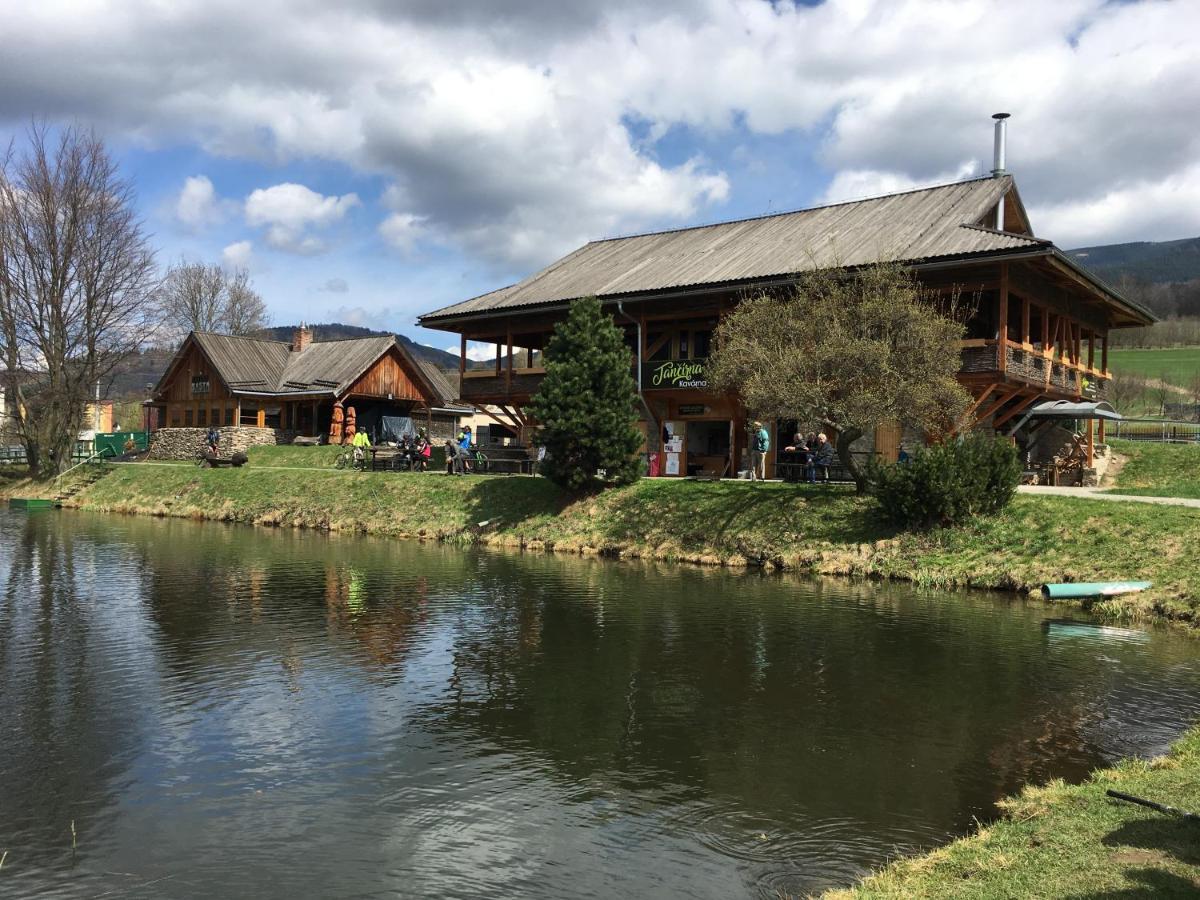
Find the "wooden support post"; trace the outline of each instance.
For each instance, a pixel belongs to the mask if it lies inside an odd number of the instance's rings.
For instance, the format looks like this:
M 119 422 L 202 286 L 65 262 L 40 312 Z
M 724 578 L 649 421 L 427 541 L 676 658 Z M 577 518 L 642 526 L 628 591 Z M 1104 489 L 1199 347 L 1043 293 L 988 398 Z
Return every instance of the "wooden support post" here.
M 1106 420 L 1100 418 L 1098 425 L 1098 429 L 1099 433 L 1098 438 L 1101 444 L 1105 443 L 1106 437 Z
M 1041 333 L 1042 331 L 1041 341 L 1043 353 L 1045 352 L 1049 344 L 1050 338 L 1049 326 L 1050 314 L 1048 309 L 1044 307 L 1041 310 Z
M 502 358 L 502 345 L 500 341 L 497 341 L 495 345 L 495 374 L 498 378 L 501 374 Z
M 533 366 L 534 351 L 531 347 L 526 349 L 526 368 L 532 368 Z
M 1102 336 L 1101 349 L 1101 368 L 1105 376 L 1108 377 L 1108 335 L 1106 331 Z
M 1030 300 L 1026 297 L 1021 297 L 1022 307 L 1022 319 L 1021 342 L 1024 345 L 1029 345 L 1031 338 L 1030 334 L 1031 312 L 1031 305 Z
M 463 388 L 463 381 L 465 376 L 467 353 L 467 338 L 464 332 L 461 336 L 460 347 L 459 372 L 459 390 L 461 395 Z
M 257 412 L 257 418 L 256 423 L 258 428 L 265 428 L 265 407 L 260 406 Z
M 318 417 L 319 403 L 317 400 L 312 400 L 312 437 L 319 437 L 320 433 Z
M 511 394 L 513 363 L 513 342 L 511 330 L 511 325 L 506 328 L 507 363 L 506 366 L 506 380 L 505 384 L 506 390 L 506 394 Z
M 1095 419 L 1088 418 L 1087 449 L 1087 464 L 1090 469 L 1094 464 L 1095 438 L 1094 431 Z
M 999 306 L 998 314 L 999 318 L 998 341 L 998 369 L 1002 374 L 1007 370 L 1008 321 L 1009 309 L 1009 283 L 1008 263 L 1002 263 L 1000 271 Z
M 1094 369 L 1095 347 L 1095 332 L 1089 330 L 1088 335 L 1088 348 L 1087 367 L 1089 371 Z

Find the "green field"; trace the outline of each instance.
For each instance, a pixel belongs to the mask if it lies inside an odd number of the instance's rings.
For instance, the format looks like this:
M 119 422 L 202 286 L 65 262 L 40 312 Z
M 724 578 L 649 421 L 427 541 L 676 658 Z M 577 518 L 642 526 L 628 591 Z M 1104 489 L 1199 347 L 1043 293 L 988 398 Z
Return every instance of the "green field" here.
M 1187 388 L 1194 378 L 1200 375 L 1200 347 L 1181 347 L 1154 349 L 1115 349 L 1109 351 L 1108 362 L 1110 370 L 1149 379 L 1158 379 Z

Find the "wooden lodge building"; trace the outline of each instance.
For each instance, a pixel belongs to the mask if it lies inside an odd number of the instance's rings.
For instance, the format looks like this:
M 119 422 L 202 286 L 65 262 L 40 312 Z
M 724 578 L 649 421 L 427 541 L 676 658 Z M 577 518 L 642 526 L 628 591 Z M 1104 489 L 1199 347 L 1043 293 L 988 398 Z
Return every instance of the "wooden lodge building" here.
M 468 340 L 496 345 L 495 369 L 459 369 L 459 399 L 521 428 L 533 425 L 524 409 L 544 376 L 534 357 L 574 299 L 595 295 L 623 330 L 639 380 L 643 426 L 652 474 L 733 473 L 741 468 L 746 439 L 743 413 L 735 397 L 710 391 L 704 373 L 713 332 L 720 318 L 748 293 L 785 290 L 807 269 L 860 266 L 887 259 L 911 267 L 928 289 L 960 294 L 977 304 L 962 346 L 961 381 L 974 397 L 967 422 L 1009 433 L 1039 401 L 1096 399 L 1108 381 L 1107 348 L 1111 329 L 1149 325 L 1156 317 L 1092 275 L 1046 239 L 1035 236 L 1013 178 L 1002 171 L 1002 154 L 992 176 L 862 200 L 712 225 L 594 241 L 515 284 L 423 315 L 419 324 L 461 335 L 463 361 Z M 869 449 L 895 459 L 899 428 L 879 428 Z M 771 476 L 781 435 L 775 436 L 767 475 Z
M 392 335 L 323 342 L 314 341 L 312 331 L 303 324 L 294 333 L 292 343 L 194 331 L 184 341 L 154 389 L 149 402 L 163 431 L 178 429 L 203 431 L 212 426 L 245 432 L 234 445 L 290 442 L 297 436 L 320 437 L 329 435 L 336 401 L 355 409 L 357 429 L 381 439 L 385 425 L 402 416 L 411 419 L 414 426 L 427 428 L 432 437 L 452 436 L 457 430 L 458 418 L 471 411 L 454 402 L 455 391 L 434 364 L 414 356 Z

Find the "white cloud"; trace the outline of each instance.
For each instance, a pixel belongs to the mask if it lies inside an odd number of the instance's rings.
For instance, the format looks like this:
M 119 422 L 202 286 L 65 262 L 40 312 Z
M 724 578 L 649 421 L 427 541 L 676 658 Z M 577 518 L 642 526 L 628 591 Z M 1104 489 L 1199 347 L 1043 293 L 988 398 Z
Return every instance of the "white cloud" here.
M 177 219 L 189 228 L 198 230 L 219 223 L 225 216 L 225 204 L 217 197 L 214 186 L 210 179 L 203 175 L 187 177 L 175 203 L 174 213 Z
M 379 331 L 390 331 L 393 327 L 389 324 L 393 316 L 392 310 L 388 308 L 375 308 L 371 309 L 361 306 L 343 306 L 326 311 L 326 317 L 328 321 L 368 328 Z
M 467 347 L 466 355 L 469 360 L 480 361 L 493 360 L 496 356 L 496 347 L 492 344 L 486 344 L 475 342 L 468 342 Z M 459 345 L 455 345 L 444 348 L 446 352 L 451 353 L 458 357 L 461 349 Z
M 388 244 L 403 252 L 408 253 L 412 251 L 417 241 L 421 238 L 425 231 L 422 218 L 410 213 L 395 212 L 389 215 L 379 226 L 379 233 Z
M 268 245 L 283 251 L 310 256 L 325 249 L 324 241 L 309 233 L 309 229 L 322 229 L 344 218 L 349 210 L 359 205 L 359 198 L 353 193 L 337 196 L 325 196 L 299 184 L 285 183 L 254 191 L 245 200 L 245 215 L 248 225 L 265 228 L 264 237 Z
M 330 278 L 318 289 L 323 292 L 343 294 L 349 292 L 349 284 L 344 278 Z
M 838 172 L 825 191 L 821 199 L 821 203 L 835 203 L 912 190 L 971 177 L 978 174 L 976 162 L 967 160 L 955 170 L 941 173 L 931 178 L 920 179 L 910 177 L 902 173 L 873 170 L 845 170 Z
M 227 269 L 237 269 L 250 268 L 253 261 L 253 246 L 251 241 L 243 240 L 227 245 L 222 252 L 222 264 Z
M 1200 91 L 1193 61 L 1200 55 L 1200 3 L 1014 0 L 833 0 L 814 6 L 746 0 L 619 0 L 549 5 L 542 0 L 507 3 L 314 4 L 267 0 L 252 4 L 177 0 L 169 5 L 103 4 L 64 12 L 56 3 L 0 6 L 0 31 L 21 53 L 0 54 L 0 82 L 24 87 L 0 97 L 0 114 L 15 122 L 49 110 L 146 140 L 195 140 L 211 153 L 268 160 L 327 160 L 394 182 L 403 202 L 390 203 L 380 234 L 404 249 L 425 238 L 454 243 L 470 253 L 522 271 L 595 236 L 689 221 L 730 195 L 729 178 L 704 157 L 682 158 L 664 136 L 683 133 L 719 145 L 725 138 L 753 148 L 755 135 L 780 135 L 819 145 L 818 160 L 833 181 L 829 194 L 930 181 L 973 161 L 980 172 L 990 167 L 990 112 L 1012 111 L 1009 162 L 1031 209 L 1084 208 L 1115 193 L 1166 192 L 1200 157 L 1200 131 L 1193 127 Z M 1064 234 L 1052 234 L 1034 217 L 1034 228 L 1066 245 L 1082 234 L 1123 235 L 1140 219 L 1131 205 L 1106 206 L 1103 228 L 1063 214 Z M 263 219 L 266 242 L 296 252 L 317 252 L 322 224 Z M 1200 232 L 1200 205 L 1172 220 L 1187 234 Z

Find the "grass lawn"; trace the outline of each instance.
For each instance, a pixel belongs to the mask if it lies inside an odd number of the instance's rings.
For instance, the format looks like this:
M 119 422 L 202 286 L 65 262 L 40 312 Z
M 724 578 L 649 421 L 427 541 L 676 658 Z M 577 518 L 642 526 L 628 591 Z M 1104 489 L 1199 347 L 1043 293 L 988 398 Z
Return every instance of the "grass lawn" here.
M 1139 349 L 1109 349 L 1108 361 L 1110 370 L 1131 374 L 1144 378 L 1160 379 L 1187 388 L 1194 377 L 1200 375 L 1200 347 Z
M 1118 474 L 1115 485 L 1109 492 L 1134 495 L 1200 498 L 1200 444 L 1165 444 L 1115 440 L 1110 442 L 1115 451 L 1127 457 L 1128 461 Z
M 1186 822 L 1105 797 L 1108 787 L 1180 808 L 1200 811 L 1200 728 L 1194 728 L 1176 743 L 1169 756 L 1150 762 L 1131 760 L 1098 772 L 1086 784 L 1071 786 L 1058 781 L 1043 787 L 1030 787 L 1005 803 L 1007 818 L 927 855 L 899 861 L 854 888 L 825 894 L 826 900 L 869 900 L 873 898 L 1022 898 L 1026 897 L 1111 898 L 1192 897 L 1200 896 L 1200 823 Z
M 1153 591 L 1098 603 L 1096 611 L 1115 619 L 1132 619 L 1158 615 L 1192 621 L 1200 607 L 1200 572 L 1191 549 L 1200 545 L 1200 510 L 1132 504 L 1103 504 L 1081 499 L 1019 496 L 1004 514 L 966 526 L 927 533 L 900 533 L 880 523 L 874 502 L 845 488 L 769 483 L 650 480 L 584 498 L 572 498 L 541 478 L 345 472 L 330 469 L 303 473 L 282 468 L 280 449 L 307 452 L 314 448 L 256 448 L 245 469 L 200 469 L 194 466 L 122 465 L 77 497 L 80 506 L 98 510 L 342 530 L 568 552 L 619 555 L 710 564 L 755 565 L 805 572 L 904 579 L 930 586 L 970 586 L 1030 592 L 1046 581 L 1153 580 Z

